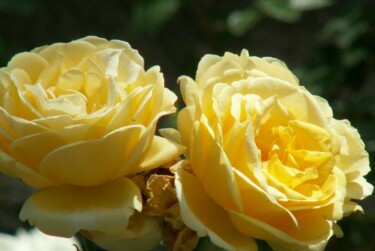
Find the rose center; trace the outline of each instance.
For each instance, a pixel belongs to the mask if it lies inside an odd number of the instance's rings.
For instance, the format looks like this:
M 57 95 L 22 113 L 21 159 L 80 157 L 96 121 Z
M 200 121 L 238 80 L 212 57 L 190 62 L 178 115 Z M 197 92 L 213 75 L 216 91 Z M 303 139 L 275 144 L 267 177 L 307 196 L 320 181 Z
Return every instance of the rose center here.
M 319 186 L 322 184 L 333 168 L 334 162 L 331 146 L 331 141 L 330 134 L 324 129 L 314 125 L 304 122 L 292 120 L 285 126 L 281 125 L 270 128 L 268 134 L 272 137 L 268 143 L 264 142 L 264 138 L 257 136 L 256 141 L 258 146 L 261 151 L 263 172 L 267 176 L 294 190 L 299 190 L 300 186 L 308 184 Z

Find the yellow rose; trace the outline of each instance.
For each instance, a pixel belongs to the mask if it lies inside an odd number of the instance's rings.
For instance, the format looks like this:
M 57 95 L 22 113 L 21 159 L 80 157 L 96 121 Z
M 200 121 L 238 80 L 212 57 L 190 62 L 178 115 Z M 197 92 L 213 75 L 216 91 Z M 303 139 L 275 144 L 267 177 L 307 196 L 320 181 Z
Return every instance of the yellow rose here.
M 373 187 L 362 177 L 370 171 L 368 155 L 357 131 L 345 120 L 337 120 L 332 117 L 332 112 L 326 101 L 310 93 L 298 83 L 297 79 L 281 61 L 270 58 L 249 57 L 248 52 L 244 49 L 240 56 L 228 53 L 222 57 L 210 55 L 203 57 L 199 64 L 195 80 L 185 76 L 180 78 L 181 91 L 187 107 L 178 114 L 178 128 L 180 135 L 174 130 L 165 130 L 162 134 L 188 146 L 187 160 L 180 162 L 175 184 L 184 222 L 201 236 L 208 235 L 213 243 L 227 250 L 257 250 L 253 238 L 265 240 L 276 250 L 322 250 L 333 233 L 340 236 L 342 231 L 335 223 L 349 213 L 362 209 L 353 200 L 363 199 L 372 193 Z
M 109 41 L 96 37 L 87 37 L 67 43 L 59 43 L 34 49 L 33 51 L 21 53 L 12 58 L 8 65 L 0 70 L 0 171 L 4 173 L 21 179 L 28 184 L 38 189 L 25 203 L 20 214 L 21 220 L 27 220 L 47 234 L 62 236 L 71 236 L 81 230 L 107 235 L 113 235 L 124 232 L 130 217 L 136 211 L 142 211 L 142 199 L 140 190 L 127 176 L 154 168 L 173 159 L 181 153 L 181 148 L 161 137 L 155 135 L 156 123 L 161 116 L 175 112 L 174 104 L 176 97 L 172 92 L 165 88 L 163 76 L 158 66 L 153 67 L 145 71 L 143 58 L 128 43 L 116 40 Z M 147 219 L 147 224 L 154 226 L 155 224 Z M 134 232 L 130 238 L 137 238 Z

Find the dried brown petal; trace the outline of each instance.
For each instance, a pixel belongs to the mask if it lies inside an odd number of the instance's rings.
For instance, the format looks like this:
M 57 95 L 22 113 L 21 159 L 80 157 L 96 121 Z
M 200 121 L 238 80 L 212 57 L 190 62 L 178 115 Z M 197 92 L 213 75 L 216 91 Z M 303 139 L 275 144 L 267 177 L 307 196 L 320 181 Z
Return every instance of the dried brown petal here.
M 181 229 L 184 225 L 184 224 L 181 217 L 180 212 L 179 204 L 177 203 L 176 203 L 171 206 L 171 207 L 167 209 L 165 213 L 164 220 L 165 222 L 171 224 L 171 227 L 176 230 L 177 230 Z
M 149 215 L 158 216 L 163 215 L 167 209 L 177 201 L 176 194 L 173 182 L 173 176 L 168 175 L 164 175 L 152 174 L 147 181 L 145 191 L 145 195 L 147 199 L 144 211 Z
M 173 246 L 172 250 L 175 251 L 190 251 L 194 250 L 198 243 L 199 239 L 199 238 L 195 231 L 192 230 L 186 227 L 184 227 L 178 234 Z

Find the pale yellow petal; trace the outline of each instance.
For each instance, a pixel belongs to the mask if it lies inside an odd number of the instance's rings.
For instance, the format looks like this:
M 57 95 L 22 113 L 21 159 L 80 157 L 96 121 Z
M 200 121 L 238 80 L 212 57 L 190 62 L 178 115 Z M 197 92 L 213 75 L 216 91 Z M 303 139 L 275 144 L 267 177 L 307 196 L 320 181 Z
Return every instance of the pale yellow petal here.
M 175 93 L 168 89 L 164 89 L 163 92 L 162 97 L 162 103 L 154 108 L 154 114 L 157 114 L 157 112 L 164 111 L 163 115 L 166 114 L 168 114 L 176 112 L 176 108 L 173 104 L 177 101 L 177 97 Z M 154 99 L 160 99 L 160 95 L 159 97 L 154 94 Z
M 314 96 L 318 103 L 321 108 L 322 111 L 325 115 L 327 119 L 328 120 L 329 120 L 333 117 L 333 113 L 332 109 L 329 104 L 327 100 L 319 96 Z
M 329 222 L 318 215 L 310 214 L 302 212 L 295 216 L 299 219 L 298 223 L 298 227 L 282 221 L 278 226 L 274 227 L 267 224 L 252 217 L 236 212 L 230 212 L 230 216 L 233 223 L 239 231 L 243 234 L 271 242 L 272 243 L 279 243 L 283 246 L 300 246 L 303 248 L 307 246 L 312 245 L 326 241 L 331 237 L 332 233 L 331 226 Z
M 185 150 L 186 148 L 181 145 L 172 142 L 164 138 L 158 136 L 154 136 L 153 141 L 151 146 L 147 152 L 147 154 L 145 158 L 140 165 L 140 170 L 150 170 L 160 166 L 178 158 Z
M 121 81 L 125 82 L 130 83 L 134 82 L 136 80 L 140 73 L 144 71 L 143 65 L 141 65 L 137 62 L 128 58 L 132 56 L 118 49 L 109 48 L 101 50 L 96 53 L 96 57 L 98 57 L 97 63 L 98 67 L 102 70 L 104 76 L 119 77 Z M 121 72 L 121 75 L 118 74 Z
M 59 77 L 60 72 L 61 62 L 60 60 L 56 60 L 52 62 L 47 66 L 45 67 L 39 76 L 37 81 L 35 82 L 40 83 L 43 85 L 43 87 L 47 88 L 51 86 L 54 86 L 57 81 Z
M 348 182 L 347 191 L 347 197 L 355 199 L 363 199 L 368 196 L 372 194 L 374 187 L 363 178 L 370 170 L 369 160 L 369 156 L 365 149 L 364 143 L 363 143 L 357 130 L 351 126 L 349 121 L 345 120 L 334 120 L 333 124 L 335 131 L 344 139 L 340 142 L 341 144 L 340 154 L 338 154 L 336 160 L 337 165 L 345 174 Z
M 27 184 L 33 187 L 38 188 L 49 187 L 47 186 L 55 185 L 54 183 L 41 175 L 37 172 L 31 168 L 19 162 L 12 157 L 1 151 L 0 152 L 0 172 L 1 172 L 12 177 L 15 177 L 20 179 Z
M 250 59 L 253 64 L 253 68 L 265 73 L 266 74 L 271 77 L 285 81 L 289 83 L 298 86 L 299 82 L 297 78 L 287 67 L 284 62 L 281 61 L 275 58 L 267 57 L 261 58 L 252 56 Z
M 373 185 L 372 185 L 363 177 L 359 177 L 354 180 L 351 180 L 347 185 L 347 196 L 354 199 L 361 200 L 372 194 L 374 189 Z
M 106 39 L 95 36 L 86 36 L 86 37 L 79 39 L 86 42 L 88 42 L 93 45 L 95 46 L 99 46 L 104 45 L 108 43 L 108 40 Z
M 182 145 L 182 142 L 181 135 L 178 130 L 177 130 L 173 128 L 163 128 L 158 130 L 161 136 L 175 143 Z
M 140 154 L 134 151 L 144 133 L 145 129 L 140 126 L 129 126 L 114 131 L 100 139 L 78 142 L 66 145 L 56 149 L 46 156 L 41 163 L 40 172 L 50 179 L 58 183 L 86 186 L 98 185 L 111 179 L 116 176 L 119 168 L 126 164 L 131 166 L 133 164 L 138 165 L 137 160 Z
M 370 170 L 368 159 L 368 154 L 365 149 L 365 146 L 357 130 L 353 128 L 348 120 L 333 120 L 332 125 L 334 128 L 336 133 L 343 137 L 345 141 L 341 141 L 341 146 L 339 158 L 339 165 L 341 169 L 343 169 L 346 174 L 348 174 L 351 172 L 358 172 L 359 175 L 366 175 Z
M 243 73 L 243 68 L 239 59 L 238 60 L 238 56 L 227 52 L 223 57 L 223 59 L 216 64 L 208 68 L 205 73 L 196 78 L 197 85 L 201 88 L 205 88 L 210 87 L 215 84 L 221 82 L 230 83 L 234 81 L 239 80 L 243 78 L 242 71 Z M 234 56 L 237 60 L 233 60 Z
M 326 118 L 314 96 L 312 95 L 306 90 L 302 88 L 288 83 L 284 81 L 272 78 L 257 78 L 251 80 L 251 84 L 249 86 L 249 90 L 250 92 L 258 95 L 264 99 L 273 96 L 277 96 L 280 102 L 288 111 L 291 115 L 297 118 L 302 121 L 308 122 L 319 126 L 326 127 L 327 125 Z
M 232 166 L 223 149 L 216 141 L 208 124 L 200 122 L 194 125 L 192 138 L 189 155 L 192 168 L 200 181 L 206 192 L 213 200 L 224 208 L 229 209 L 238 210 L 242 209 L 240 194 L 238 190 L 236 179 L 232 170 Z
M 12 78 L 12 83 L 8 87 L 7 92 L 5 92 L 3 98 L 4 98 L 3 102 L 4 104 L 3 108 L 7 110 L 10 114 L 26 119 L 30 120 L 41 117 L 41 113 L 35 108 L 33 103 L 34 99 L 25 89 L 25 88 L 31 81 L 26 72 L 19 69 L 14 69 L 10 74 L 11 80 Z
M 299 141 L 303 143 L 303 148 L 306 150 L 316 151 L 327 152 L 331 151 L 331 136 L 329 132 L 323 128 L 310 123 L 305 122 L 297 120 L 293 120 L 288 123 L 292 129 L 297 136 Z
M 12 116 L 6 111 L 1 107 L 0 108 L 0 125 L 2 129 L 1 131 L 3 132 L 5 137 L 9 139 L 15 139 L 29 135 L 46 131 L 46 128 L 35 123 L 31 121 L 23 119 L 18 117 Z
M 155 218 L 147 217 L 137 214 L 136 214 L 130 218 L 129 226 L 120 232 L 108 235 L 104 234 L 100 232 L 91 232 L 83 233 L 86 235 L 98 245 L 106 250 L 117 251 L 131 250 L 142 251 L 147 251 L 151 250 L 157 246 L 160 242 L 162 238 L 162 231 L 159 218 Z
M 204 189 L 197 178 L 183 169 L 184 168 L 179 168 L 175 182 L 177 194 L 180 204 L 182 218 L 185 224 L 197 232 L 200 237 L 208 235 L 213 243 L 227 250 L 249 250 L 247 251 L 257 250 L 256 244 L 252 238 L 241 234 L 234 228 L 228 216 L 227 212 L 212 200 L 204 191 Z
M 147 117 L 148 113 L 147 108 L 145 112 L 145 106 L 151 102 L 150 98 L 152 89 L 152 85 L 144 88 L 139 88 L 132 91 L 130 95 L 127 96 L 122 103 L 120 103 L 116 109 L 116 112 L 107 127 L 107 131 L 109 132 L 116 129 L 126 125 L 135 124 L 142 124 L 147 127 L 150 121 L 147 121 Z
M 196 75 L 196 79 L 200 79 L 201 77 L 201 75 L 205 74 L 210 67 L 214 65 L 221 60 L 221 57 L 217 56 L 218 55 L 207 54 L 205 55 L 204 55 L 198 64 Z
M 64 89 L 72 90 L 76 91 L 80 91 L 84 85 L 85 73 L 77 69 L 73 68 L 59 75 L 59 76 L 55 85 L 57 87 Z
M 62 55 L 61 51 L 62 51 L 61 47 L 65 44 L 62 43 L 56 43 L 46 46 L 42 46 L 37 48 L 33 50 L 36 54 L 37 53 L 45 59 L 50 63 L 51 63 L 55 60 L 56 60 L 63 56 Z
M 237 167 L 241 166 L 246 165 L 248 160 L 246 154 L 245 154 L 240 150 L 238 149 L 244 149 L 245 139 L 245 135 L 247 127 L 247 123 L 238 123 L 236 122 L 233 127 L 232 127 L 227 131 L 223 141 L 223 149 L 229 160 L 230 159 L 231 161 L 231 165 Z
M 190 145 L 190 139 L 193 126 L 194 122 L 195 112 L 195 107 L 193 106 L 189 106 L 191 107 L 186 107 L 183 109 L 178 113 L 177 122 L 177 126 L 179 131 L 181 135 L 181 141 L 183 145 L 188 146 Z
M 88 54 L 96 49 L 93 45 L 87 42 L 80 40 L 76 40 L 69 43 L 64 44 L 60 47 L 60 51 L 57 51 L 62 57 L 63 62 L 65 67 L 68 68 L 74 67 L 78 65 L 83 59 L 84 58 L 88 56 Z
M 38 170 L 41 163 L 46 156 L 53 151 L 58 148 L 71 143 L 93 139 L 98 139 L 102 137 L 104 131 L 104 127 L 98 127 L 85 124 L 70 126 L 57 130 L 31 134 L 31 135 L 20 138 L 12 142 L 9 146 L 10 151 L 13 156 L 23 163 L 36 170 Z
M 267 190 L 265 191 L 250 179 L 243 174 L 237 170 L 234 171 L 238 183 L 240 188 L 240 192 L 241 198 L 243 205 L 243 213 L 267 224 L 275 226 L 281 222 L 286 223 L 290 226 L 296 227 L 298 223 L 294 215 L 286 208 L 279 204 L 275 197 L 271 196 Z M 256 200 L 256 204 L 254 203 Z
M 128 225 L 129 217 L 134 214 L 134 210 L 140 211 L 142 208 L 142 202 L 141 194 L 137 186 L 130 180 L 125 178 L 121 178 L 111 182 L 92 187 L 64 186 L 55 186 L 43 189 L 36 192 L 27 199 L 22 208 L 19 216 L 22 221 L 27 221 L 32 225 L 34 225 L 47 234 L 65 237 L 71 237 L 80 230 L 93 231 L 99 231 L 108 234 L 116 233 L 124 229 Z
M 27 73 L 30 78 L 31 82 L 27 84 L 33 84 L 38 78 L 40 74 L 45 67 L 47 67 L 48 63 L 44 58 L 35 53 L 31 52 L 24 52 L 18 54 L 12 58 L 10 62 L 8 63 L 8 67 L 14 69 L 19 68 L 23 70 Z
M 62 146 L 66 143 L 64 139 L 53 133 L 49 132 L 43 132 L 24 137 L 14 141 L 9 145 L 9 149 L 12 155 L 19 161 L 28 166 L 36 171 L 38 171 L 41 161 L 52 151 L 57 148 Z
M 186 106 L 195 105 L 199 105 L 195 102 L 197 102 L 199 97 L 198 87 L 194 80 L 189 77 L 185 76 L 182 76 L 178 78 L 178 82 L 180 86 L 180 91 Z

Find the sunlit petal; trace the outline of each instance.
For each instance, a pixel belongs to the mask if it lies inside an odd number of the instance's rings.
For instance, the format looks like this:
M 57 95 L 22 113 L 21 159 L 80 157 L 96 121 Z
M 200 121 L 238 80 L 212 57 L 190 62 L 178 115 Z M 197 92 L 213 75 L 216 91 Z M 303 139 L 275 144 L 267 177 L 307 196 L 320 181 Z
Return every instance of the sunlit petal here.
M 119 232 L 127 226 L 129 218 L 134 212 L 134 210 L 140 211 L 142 209 L 141 194 L 137 186 L 127 178 L 123 178 L 98 186 L 85 188 L 76 186 L 55 186 L 39 190 L 28 198 L 22 208 L 20 214 L 20 219 L 38 227 L 42 231 L 48 234 L 65 237 L 71 237 L 80 230 L 93 231 L 101 231 L 108 234 Z

